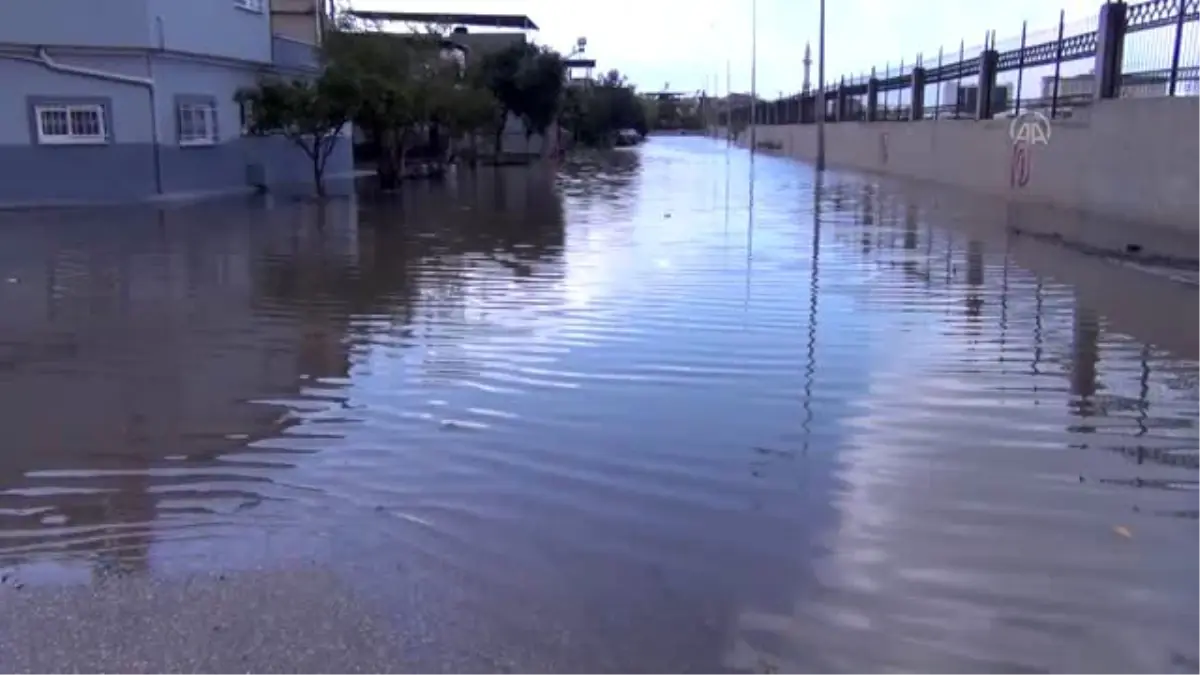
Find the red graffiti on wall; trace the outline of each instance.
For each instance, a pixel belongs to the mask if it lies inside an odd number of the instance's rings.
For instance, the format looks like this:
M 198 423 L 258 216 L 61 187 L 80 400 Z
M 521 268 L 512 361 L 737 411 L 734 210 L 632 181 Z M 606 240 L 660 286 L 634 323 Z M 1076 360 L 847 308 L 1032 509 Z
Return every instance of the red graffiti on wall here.
M 1028 144 L 1024 142 L 1019 142 L 1014 144 L 1010 164 L 1010 186 L 1014 188 L 1023 188 L 1028 184 L 1031 174 L 1031 152 Z

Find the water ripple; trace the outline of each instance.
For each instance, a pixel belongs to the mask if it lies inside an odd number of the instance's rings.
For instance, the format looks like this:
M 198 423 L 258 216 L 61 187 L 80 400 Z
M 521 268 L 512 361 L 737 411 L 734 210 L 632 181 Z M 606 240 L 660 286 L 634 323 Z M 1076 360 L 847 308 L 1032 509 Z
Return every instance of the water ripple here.
M 1004 205 L 806 167 L 775 157 L 750 157 L 704 138 L 658 138 L 639 150 L 587 156 L 558 168 L 467 172 L 391 201 L 197 206 L 175 210 L 31 215 L 0 226 L 0 299 L 0 412 L 7 435 L 0 461 L 0 556 L 18 573 L 48 565 L 146 574 L 185 564 L 207 546 L 219 566 L 288 554 L 394 560 L 459 590 L 479 623 L 520 622 L 507 608 L 534 605 L 547 624 L 601 642 L 615 669 L 858 670 L 1173 670 L 1196 660 L 1198 403 L 1195 289 L 1006 234 Z M 598 629 L 594 616 L 622 617 Z

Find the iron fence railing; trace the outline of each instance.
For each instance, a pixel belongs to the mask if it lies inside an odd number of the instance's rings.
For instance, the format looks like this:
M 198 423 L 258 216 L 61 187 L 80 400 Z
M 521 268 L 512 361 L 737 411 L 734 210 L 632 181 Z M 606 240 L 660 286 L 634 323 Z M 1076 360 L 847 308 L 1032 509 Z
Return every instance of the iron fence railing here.
M 991 116 L 1010 116 L 1035 109 L 1051 117 L 1064 117 L 1095 100 L 1100 82 L 1093 66 L 1100 44 L 1099 14 L 1070 20 L 1061 11 L 1057 26 L 1034 32 L 1023 22 L 1019 36 L 997 40 L 994 30 L 988 32 L 982 46 L 969 46 L 965 40 L 954 46 L 891 62 L 868 72 L 833 79 L 824 92 L 809 91 L 739 106 L 718 116 L 720 125 L 773 124 L 813 123 L 823 107 L 828 121 L 883 121 L 977 117 L 979 82 L 985 51 L 995 54 L 995 79 L 988 107 Z M 1121 61 L 1116 91 L 1120 97 L 1145 97 L 1200 95 L 1200 0 L 1148 0 L 1125 6 L 1124 24 L 1119 31 Z M 923 87 L 913 87 L 914 68 L 923 71 Z M 920 107 L 914 105 L 914 96 L 920 96 Z

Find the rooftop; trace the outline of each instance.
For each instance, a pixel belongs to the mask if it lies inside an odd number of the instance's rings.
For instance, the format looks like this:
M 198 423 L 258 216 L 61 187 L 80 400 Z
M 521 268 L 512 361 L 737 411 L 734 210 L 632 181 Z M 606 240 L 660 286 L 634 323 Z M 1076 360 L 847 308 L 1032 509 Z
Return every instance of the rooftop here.
M 501 28 L 519 30 L 539 30 L 538 26 L 526 15 L 434 13 L 352 10 L 349 14 L 360 19 L 378 21 L 391 21 L 428 24 L 454 25 L 487 28 Z

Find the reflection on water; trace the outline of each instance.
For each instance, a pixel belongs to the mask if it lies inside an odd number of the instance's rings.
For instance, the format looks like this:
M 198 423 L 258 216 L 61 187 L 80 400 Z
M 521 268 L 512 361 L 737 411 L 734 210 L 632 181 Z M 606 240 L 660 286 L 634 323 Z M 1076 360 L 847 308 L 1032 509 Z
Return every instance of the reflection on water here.
M 0 550 L 15 575 L 29 579 L 161 572 L 190 565 L 229 566 L 298 556 L 393 559 L 456 591 L 457 607 L 511 648 L 558 669 L 918 670 L 1173 669 L 1196 660 L 1197 374 L 1194 291 L 970 225 L 971 214 L 887 185 L 758 156 L 696 138 L 658 138 L 639 150 L 584 157 L 558 169 L 466 173 L 380 203 L 208 205 L 176 210 L 6 215 L 0 238 L 0 418 L 7 433 L 0 465 Z M 1151 303 L 1158 322 L 1139 319 Z

